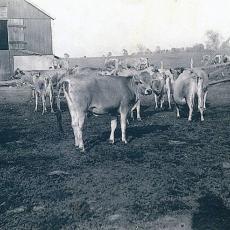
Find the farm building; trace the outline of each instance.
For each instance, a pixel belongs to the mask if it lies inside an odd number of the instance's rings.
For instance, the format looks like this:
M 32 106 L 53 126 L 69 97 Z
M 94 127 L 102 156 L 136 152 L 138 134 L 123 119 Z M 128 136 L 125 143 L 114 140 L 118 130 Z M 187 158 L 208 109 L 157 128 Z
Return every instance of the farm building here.
M 9 79 L 9 76 L 13 74 L 14 70 L 21 65 L 29 64 L 31 62 L 28 68 L 32 68 L 31 64 L 38 63 L 40 62 L 41 67 L 43 60 L 52 59 L 53 55 L 52 40 L 52 31 L 51 22 L 53 18 L 36 6 L 29 1 L 25 0 L 0 0 L 0 80 L 5 80 Z

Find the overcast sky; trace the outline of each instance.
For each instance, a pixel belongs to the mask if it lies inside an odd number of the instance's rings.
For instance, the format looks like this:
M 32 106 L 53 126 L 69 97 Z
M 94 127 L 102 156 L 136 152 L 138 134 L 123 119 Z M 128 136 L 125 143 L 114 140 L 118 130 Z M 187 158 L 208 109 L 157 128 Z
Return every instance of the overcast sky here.
M 110 51 L 115 55 L 121 54 L 122 49 L 126 48 L 130 53 L 136 51 L 137 44 L 142 44 L 153 51 L 158 44 L 162 48 L 166 48 L 190 46 L 195 43 L 204 43 L 205 39 L 205 31 L 212 29 L 220 32 L 226 39 L 230 34 L 230 0 L 132 0 L 33 0 L 31 1 L 55 18 L 53 22 L 53 31 L 54 51 L 56 55 L 62 56 L 65 52 L 69 53 L 71 57 L 90 56 L 99 56 L 106 54 Z

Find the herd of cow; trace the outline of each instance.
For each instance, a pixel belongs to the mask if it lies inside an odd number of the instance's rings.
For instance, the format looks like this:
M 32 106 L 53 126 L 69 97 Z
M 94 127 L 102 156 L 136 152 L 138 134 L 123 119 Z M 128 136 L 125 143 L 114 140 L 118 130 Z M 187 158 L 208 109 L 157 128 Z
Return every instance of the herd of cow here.
M 150 66 L 147 58 L 141 58 L 132 65 L 127 60 L 109 59 L 105 59 L 105 69 L 87 68 L 81 68 L 77 67 L 67 70 L 62 69 L 50 70 L 32 74 L 33 84 L 33 94 L 35 98 L 35 111 L 37 111 L 39 95 L 42 99 L 43 107 L 43 115 L 46 111 L 46 97 L 48 96 L 50 100 L 51 111 L 56 113 L 59 126 L 61 131 L 63 131 L 61 120 L 60 96 L 63 92 L 67 102 L 72 122 L 72 126 L 75 138 L 75 144 L 81 151 L 85 150 L 83 139 L 83 128 L 88 112 L 96 115 L 111 114 L 111 131 L 109 141 L 114 144 L 114 133 L 116 129 L 118 116 L 120 116 L 122 142 L 127 143 L 126 134 L 126 128 L 129 116 L 133 117 L 133 111 L 137 109 L 137 119 L 141 121 L 140 110 L 141 99 L 140 95 L 147 95 L 154 94 L 155 98 L 155 108 L 158 108 L 159 102 L 162 109 L 165 97 L 167 96 L 169 109 L 171 109 L 171 99 L 173 100 L 176 108 L 178 119 L 180 116 L 180 109 L 187 104 L 189 111 L 188 121 L 191 121 L 194 107 L 197 103 L 201 118 L 201 122 L 205 120 L 203 114 L 206 107 L 205 105 L 208 87 L 208 74 L 200 68 L 193 68 L 192 64 L 190 68 L 164 69 L 162 64 L 160 69 Z

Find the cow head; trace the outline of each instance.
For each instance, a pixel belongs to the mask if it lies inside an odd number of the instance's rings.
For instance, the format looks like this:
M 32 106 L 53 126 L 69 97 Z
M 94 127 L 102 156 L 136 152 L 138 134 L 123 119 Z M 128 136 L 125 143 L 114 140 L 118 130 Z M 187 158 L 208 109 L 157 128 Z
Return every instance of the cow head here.
M 148 95 L 152 94 L 153 90 L 152 89 L 152 77 L 149 72 L 142 72 L 136 76 L 135 76 L 134 80 L 135 79 L 136 84 L 138 84 L 140 90 L 139 90 L 141 94 Z
M 152 76 L 152 88 L 153 92 L 157 95 L 160 95 L 163 89 L 165 84 L 166 76 L 164 73 L 154 72 L 154 74 Z

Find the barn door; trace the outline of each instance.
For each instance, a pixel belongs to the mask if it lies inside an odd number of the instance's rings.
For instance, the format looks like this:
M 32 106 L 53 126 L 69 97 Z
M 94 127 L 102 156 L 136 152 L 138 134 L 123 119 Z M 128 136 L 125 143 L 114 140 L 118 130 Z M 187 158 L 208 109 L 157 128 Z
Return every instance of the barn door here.
M 7 24 L 7 20 L 0 20 L 0 50 L 7 50 L 9 49 L 8 44 L 8 37 Z
M 25 28 L 23 19 L 11 19 L 9 20 L 8 21 L 8 29 L 9 45 L 9 49 L 12 50 L 22 50 L 26 48 L 25 45 L 26 45 L 24 31 Z

